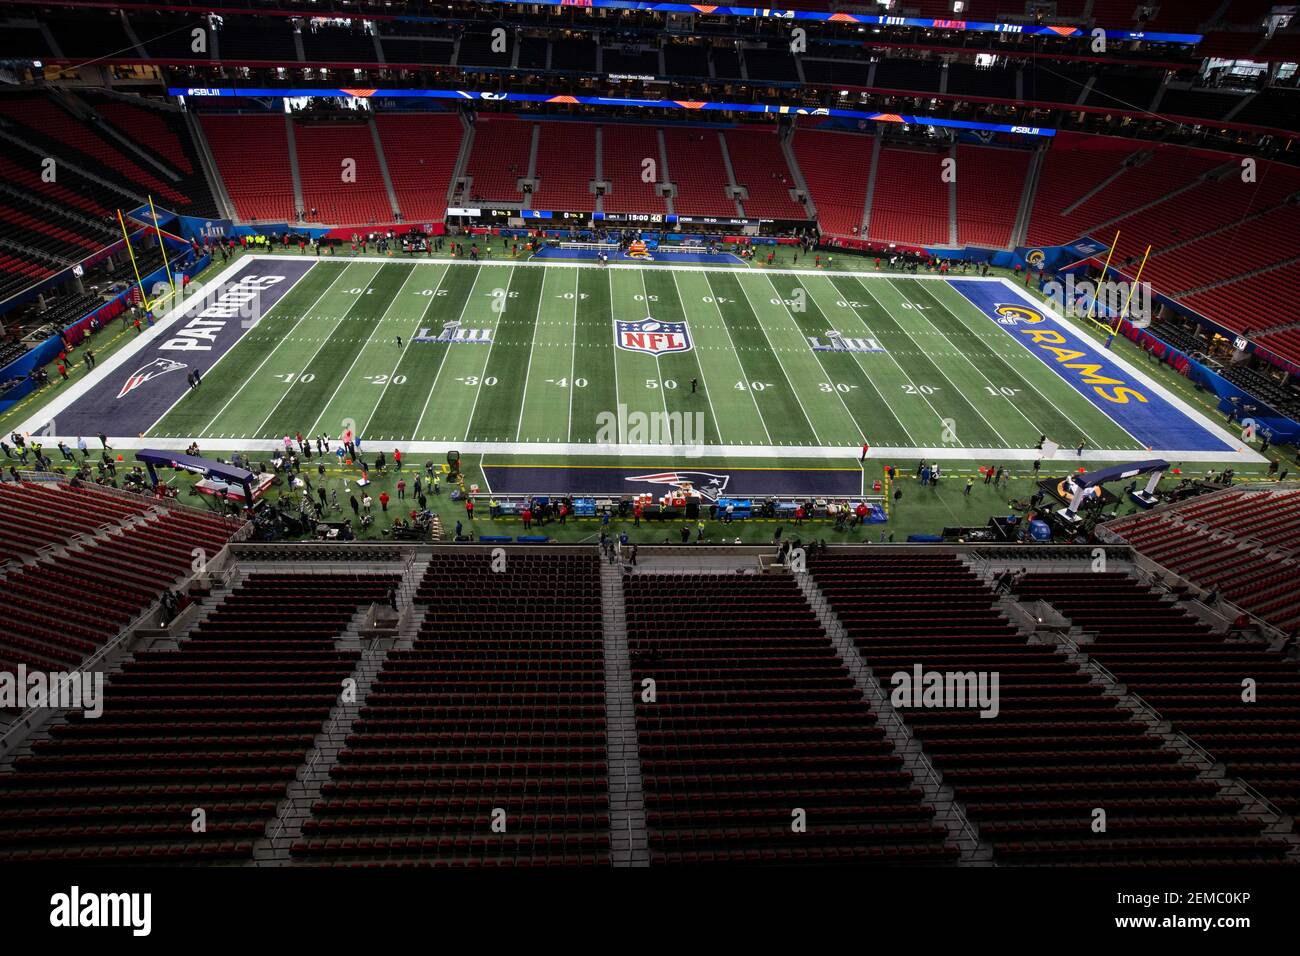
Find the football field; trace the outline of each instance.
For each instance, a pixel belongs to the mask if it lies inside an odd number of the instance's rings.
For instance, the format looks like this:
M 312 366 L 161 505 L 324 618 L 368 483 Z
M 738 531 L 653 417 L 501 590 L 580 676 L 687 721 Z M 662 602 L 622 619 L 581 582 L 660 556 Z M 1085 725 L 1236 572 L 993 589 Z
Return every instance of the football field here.
M 336 260 L 252 257 L 222 274 L 223 289 L 263 280 L 274 293 L 255 321 L 203 319 L 202 304 L 183 305 L 52 406 L 50 415 L 29 429 L 67 438 L 104 431 L 131 446 L 269 449 L 286 435 L 358 435 L 370 451 L 394 447 L 516 454 L 611 455 L 669 445 L 732 455 L 856 456 L 860 447 L 954 457 L 1032 460 L 1042 435 L 1073 455 L 1080 441 L 1095 460 L 1129 460 L 1163 454 L 1203 460 L 1231 460 L 1244 454 L 1233 436 L 1005 280 L 652 264 L 478 263 L 363 258 Z M 186 385 L 190 370 L 203 376 L 197 389 Z

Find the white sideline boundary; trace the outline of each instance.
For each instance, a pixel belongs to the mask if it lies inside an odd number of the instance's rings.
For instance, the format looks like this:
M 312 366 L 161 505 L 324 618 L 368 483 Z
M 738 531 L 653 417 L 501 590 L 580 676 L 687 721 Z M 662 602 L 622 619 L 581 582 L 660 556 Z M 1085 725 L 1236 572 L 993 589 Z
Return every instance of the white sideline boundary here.
M 869 270 L 865 271 L 748 267 L 744 269 L 720 267 L 708 264 L 651 262 L 647 263 L 621 262 L 602 265 L 579 261 L 567 261 L 553 262 L 528 259 L 460 259 L 341 255 L 337 256 L 302 256 L 317 261 L 392 263 L 413 262 L 417 265 L 438 265 L 472 267 L 511 267 L 604 270 L 640 270 L 648 268 L 687 272 L 713 272 L 734 273 L 747 271 L 781 275 L 874 277 L 879 279 L 902 278 L 930 281 L 944 281 L 955 279 L 992 283 L 1010 281 L 998 276 L 954 275 L 944 276 Z M 274 255 L 262 254 L 248 254 L 241 261 L 250 258 L 275 261 L 299 259 L 291 254 Z
M 367 453 L 399 449 L 405 454 L 442 454 L 453 448 L 465 454 L 492 454 L 522 456 L 600 457 L 629 457 L 671 459 L 680 463 L 718 458 L 783 458 L 816 460 L 857 461 L 861 453 L 860 446 L 715 445 L 686 447 L 676 445 L 512 442 L 442 441 L 387 441 L 380 443 L 362 438 Z M 1193 462 L 1226 463 L 1266 462 L 1262 456 L 1198 451 L 1085 450 L 1081 457 L 1071 449 L 1060 449 L 1054 457 L 1046 457 L 1036 448 L 1017 449 L 999 448 L 872 446 L 867 459 L 893 463 L 894 459 L 961 460 L 1004 462 L 1031 462 L 1042 455 L 1044 462 L 1089 463 L 1134 462 L 1163 458 L 1174 464 Z M 267 439 L 252 440 L 173 438 L 134 438 L 111 440 L 115 450 L 150 448 L 182 451 L 195 441 L 215 451 L 273 452 L 283 448 L 283 440 Z
M 830 460 L 858 459 L 860 447 L 826 446 L 742 445 L 692 446 L 576 443 L 572 442 L 462 442 L 398 441 L 390 444 L 406 453 L 434 454 L 454 447 L 464 453 L 483 454 L 588 457 L 606 456 L 693 459 L 725 457 Z M 1238 451 L 1154 450 L 1085 450 L 1081 457 L 1063 448 L 1054 459 L 1081 462 L 1137 462 L 1159 457 L 1178 462 L 1266 464 L 1268 460 L 1114 352 L 1107 352 L 1112 361 L 1144 386 Z M 17 429 L 26 435 L 36 432 L 81 398 L 105 376 L 132 360 L 137 353 L 204 301 L 249 261 L 296 260 L 294 256 L 253 254 L 240 257 L 203 285 L 203 293 L 190 296 L 88 375 L 69 387 Z M 407 262 L 436 266 L 556 268 L 641 270 L 648 267 L 687 272 L 732 271 L 706 265 L 614 263 L 607 265 L 522 261 L 420 259 L 376 256 L 342 256 L 334 257 L 302 257 L 316 261 L 361 262 L 380 264 Z M 1031 462 L 1042 455 L 1037 448 L 1000 448 L 873 446 L 868 458 Z M 114 449 L 133 450 L 148 448 L 183 451 L 195 441 L 221 451 L 271 452 L 283 446 L 275 439 L 166 438 L 134 436 L 109 436 Z M 1050 315 L 1085 341 L 1102 351 L 1087 332 L 1004 277 L 905 275 L 912 280 L 946 282 L 951 279 L 1000 284 L 1025 303 Z M 891 272 L 802 269 L 766 269 L 765 274 L 804 276 L 843 276 L 884 281 L 898 276 Z M 47 445 L 86 436 L 45 435 Z M 309 268 L 294 286 L 313 272 Z M 237 341 L 226 354 L 238 347 Z

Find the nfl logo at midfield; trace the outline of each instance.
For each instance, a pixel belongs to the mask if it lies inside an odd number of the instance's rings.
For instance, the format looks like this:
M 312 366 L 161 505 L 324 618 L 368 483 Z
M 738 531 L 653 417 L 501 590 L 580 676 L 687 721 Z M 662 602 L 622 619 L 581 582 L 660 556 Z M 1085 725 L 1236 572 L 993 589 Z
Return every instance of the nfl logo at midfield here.
M 664 322 L 648 317 L 638 321 L 616 321 L 616 347 L 626 350 L 645 353 L 657 356 L 663 354 L 690 351 L 692 346 L 686 322 Z

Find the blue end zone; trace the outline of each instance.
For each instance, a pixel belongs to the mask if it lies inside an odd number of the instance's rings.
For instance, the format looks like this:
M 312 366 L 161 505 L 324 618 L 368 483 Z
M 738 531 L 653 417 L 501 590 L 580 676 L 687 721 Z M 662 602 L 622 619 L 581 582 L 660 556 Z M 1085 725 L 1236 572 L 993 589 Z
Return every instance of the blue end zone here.
M 1105 349 L 1002 284 L 954 279 L 949 284 L 1037 357 L 1144 446 L 1158 450 L 1183 451 L 1233 452 L 1237 450 L 1115 362 Z
M 686 480 L 712 500 L 721 497 L 755 497 L 793 495 L 804 497 L 856 497 L 862 492 L 862 472 L 857 468 L 715 468 L 704 470 L 624 466 L 541 466 L 484 464 L 483 471 L 492 493 L 537 495 L 553 493 L 603 495 L 627 495 L 649 493 L 657 497 L 670 491 L 676 481 Z
M 624 252 L 614 252 L 609 259 L 614 262 L 653 263 L 680 263 L 703 264 L 722 266 L 736 266 L 745 264 L 740 258 L 730 253 L 709 254 L 674 250 L 661 249 L 653 251 L 649 259 L 642 257 L 633 257 Z M 531 257 L 541 259 L 597 261 L 600 253 L 593 249 L 568 249 L 544 247 Z
M 162 328 L 150 331 L 151 340 L 104 375 L 72 404 L 52 417 L 57 433 L 47 424 L 38 431 L 39 435 L 92 436 L 101 431 L 120 438 L 142 435 L 166 414 L 188 389 L 186 374 L 194 370 L 203 375 L 240 341 L 251 325 L 236 315 L 237 306 L 223 305 L 220 298 L 240 286 L 254 290 L 263 316 L 316 264 L 313 260 L 278 258 L 272 261 L 247 259 L 233 275 L 186 304 L 185 311 Z

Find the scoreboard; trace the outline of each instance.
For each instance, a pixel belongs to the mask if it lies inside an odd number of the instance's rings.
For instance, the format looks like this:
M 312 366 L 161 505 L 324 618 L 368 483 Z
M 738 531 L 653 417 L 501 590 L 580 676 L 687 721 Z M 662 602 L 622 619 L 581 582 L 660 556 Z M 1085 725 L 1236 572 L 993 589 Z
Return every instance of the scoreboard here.
M 783 225 L 788 222 L 770 219 L 729 217 L 681 216 L 673 214 L 542 210 L 494 207 L 449 207 L 446 215 L 498 222 L 514 219 L 547 221 L 554 224 L 588 222 L 616 225 L 678 225 L 717 226 L 737 228 Z M 793 225 L 804 226 L 807 221 L 788 221 Z

